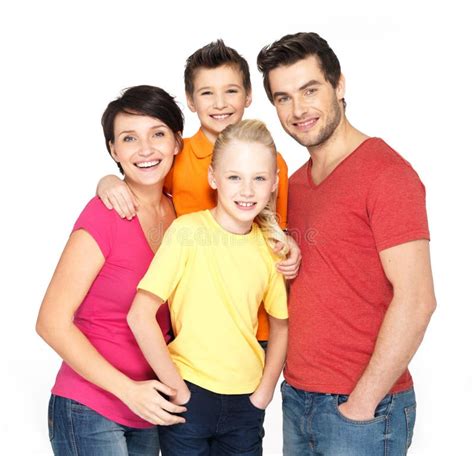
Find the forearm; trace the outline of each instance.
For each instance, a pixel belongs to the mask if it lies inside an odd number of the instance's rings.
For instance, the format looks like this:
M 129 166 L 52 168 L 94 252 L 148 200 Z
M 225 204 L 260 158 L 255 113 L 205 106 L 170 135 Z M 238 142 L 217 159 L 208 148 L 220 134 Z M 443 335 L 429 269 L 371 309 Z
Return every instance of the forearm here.
M 170 356 L 160 328 L 154 315 L 144 316 L 129 316 L 129 325 L 145 358 L 161 381 L 170 387 L 175 389 L 177 393 L 174 399 L 177 403 L 181 403 L 187 400 L 187 388 L 182 378 Z
M 254 394 L 263 398 L 261 399 L 268 402 L 265 406 L 271 401 L 277 383 L 283 368 L 286 358 L 288 335 L 288 321 L 274 318 L 269 315 L 270 328 L 268 344 L 265 359 L 265 364 L 262 378 L 258 387 Z
M 131 379 L 113 366 L 102 356 L 72 321 L 67 323 L 51 325 L 39 325 L 37 328 L 39 334 L 59 355 L 67 364 L 83 378 L 114 395 L 122 400 L 133 382 Z
M 407 299 L 394 297 L 387 311 L 379 332 L 373 354 L 366 368 L 350 396 L 351 402 L 368 411 L 373 411 L 377 405 L 407 368 L 410 361 L 421 343 L 432 313 L 429 306 L 420 305 Z

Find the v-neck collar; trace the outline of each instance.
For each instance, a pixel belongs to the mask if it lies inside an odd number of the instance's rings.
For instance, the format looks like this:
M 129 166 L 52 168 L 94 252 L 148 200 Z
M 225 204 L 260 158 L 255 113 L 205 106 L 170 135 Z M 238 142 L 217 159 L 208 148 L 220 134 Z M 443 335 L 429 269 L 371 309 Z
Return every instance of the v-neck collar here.
M 373 137 L 369 137 L 363 141 L 348 155 L 331 171 L 331 173 L 326 176 L 319 184 L 315 184 L 312 178 L 312 166 L 313 162 L 311 156 L 307 163 L 307 171 L 306 169 L 308 184 L 313 189 L 319 189 L 324 186 L 326 182 L 331 180 L 335 174 L 337 174 L 338 170 L 346 164 L 367 142 L 378 138 Z

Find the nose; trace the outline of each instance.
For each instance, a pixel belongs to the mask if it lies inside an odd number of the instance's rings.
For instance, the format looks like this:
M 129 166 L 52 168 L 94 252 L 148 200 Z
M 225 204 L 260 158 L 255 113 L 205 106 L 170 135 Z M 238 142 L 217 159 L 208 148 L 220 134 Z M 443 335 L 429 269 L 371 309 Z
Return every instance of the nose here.
M 225 94 L 221 93 L 216 93 L 214 99 L 214 108 L 219 109 L 224 109 L 227 105 Z
M 302 99 L 296 96 L 293 100 L 293 104 L 292 108 L 293 112 L 293 117 L 298 118 L 304 117 L 307 111 L 307 109 L 306 105 Z
M 250 197 L 254 196 L 254 190 L 253 181 L 251 180 L 246 180 L 242 182 L 241 188 L 240 190 L 241 196 L 249 198 Z
M 153 154 L 153 146 L 150 140 L 143 140 L 140 145 L 141 146 L 139 152 L 140 156 L 147 157 Z

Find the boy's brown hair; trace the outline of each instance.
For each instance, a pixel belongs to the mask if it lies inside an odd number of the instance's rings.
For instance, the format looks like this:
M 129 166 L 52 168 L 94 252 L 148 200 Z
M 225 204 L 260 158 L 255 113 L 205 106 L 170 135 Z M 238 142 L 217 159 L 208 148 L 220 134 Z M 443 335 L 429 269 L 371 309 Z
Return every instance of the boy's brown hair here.
M 194 89 L 194 80 L 196 72 L 201 68 L 212 69 L 225 65 L 234 67 L 241 73 L 244 88 L 247 92 L 251 92 L 251 84 L 249 68 L 247 61 L 234 49 L 226 46 L 222 39 L 210 43 L 194 52 L 192 55 L 187 58 L 184 75 L 185 89 L 187 95 L 192 96 Z

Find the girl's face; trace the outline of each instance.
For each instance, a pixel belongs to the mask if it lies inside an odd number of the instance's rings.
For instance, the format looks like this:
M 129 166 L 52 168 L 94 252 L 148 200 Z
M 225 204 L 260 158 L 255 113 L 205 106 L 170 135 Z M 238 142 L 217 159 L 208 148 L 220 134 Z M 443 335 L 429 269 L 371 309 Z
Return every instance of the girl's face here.
M 110 143 L 112 157 L 121 164 L 124 171 L 126 181 L 142 185 L 154 185 L 164 180 L 172 165 L 174 156 L 179 152 L 179 145 L 173 132 L 166 124 L 157 118 L 141 115 L 135 115 L 123 113 L 118 113 L 114 122 L 114 143 Z
M 239 234 L 247 233 L 251 228 L 254 219 L 264 208 L 269 201 L 278 184 L 276 161 L 273 151 L 266 146 L 255 142 L 233 141 L 227 145 L 221 151 L 214 169 L 209 168 L 209 183 L 212 188 L 217 189 L 218 197 L 217 207 L 214 214 L 218 222 L 228 231 Z

